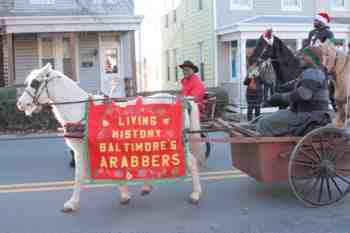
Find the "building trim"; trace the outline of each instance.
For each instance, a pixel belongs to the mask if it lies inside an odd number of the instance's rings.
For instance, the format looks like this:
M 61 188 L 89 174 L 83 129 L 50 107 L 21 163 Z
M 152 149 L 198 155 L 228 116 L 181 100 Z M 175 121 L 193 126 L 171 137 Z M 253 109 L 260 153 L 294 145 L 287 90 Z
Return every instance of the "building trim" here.
M 2 19 L 5 25 L 6 33 L 27 33 L 50 32 L 60 32 L 64 31 L 67 32 L 90 31 L 133 31 L 137 30 L 143 19 L 143 16 L 121 16 L 117 15 L 111 16 L 100 16 L 90 15 L 88 16 L 28 16 L 4 17 L 0 18 Z

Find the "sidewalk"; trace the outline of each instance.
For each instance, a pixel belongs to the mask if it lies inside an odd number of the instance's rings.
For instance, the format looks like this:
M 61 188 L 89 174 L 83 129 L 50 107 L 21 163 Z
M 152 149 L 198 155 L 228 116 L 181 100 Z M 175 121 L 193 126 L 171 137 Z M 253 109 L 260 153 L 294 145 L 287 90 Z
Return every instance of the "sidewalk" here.
M 25 140 L 40 139 L 59 138 L 63 137 L 63 133 L 61 132 L 40 132 L 38 133 L 21 133 L 5 134 L 1 134 L 0 132 L 0 141 L 15 140 Z

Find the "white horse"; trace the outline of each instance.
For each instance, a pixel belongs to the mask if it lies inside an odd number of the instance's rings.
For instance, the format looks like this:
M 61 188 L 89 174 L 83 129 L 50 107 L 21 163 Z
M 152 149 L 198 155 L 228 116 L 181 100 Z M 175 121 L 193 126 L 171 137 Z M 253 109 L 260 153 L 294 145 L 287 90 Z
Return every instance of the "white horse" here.
M 62 105 L 54 103 L 70 102 L 88 100 L 89 94 L 82 89 L 72 80 L 60 72 L 52 69 L 51 64 L 47 64 L 44 68 L 33 70 L 26 79 L 26 87 L 20 98 L 18 99 L 17 106 L 20 111 L 24 111 L 27 116 L 31 116 L 33 112 L 39 112 L 44 104 L 51 104 L 55 116 L 62 126 L 69 122 L 79 122 L 84 117 L 84 103 L 66 104 Z M 81 139 L 66 139 L 67 145 L 74 151 L 76 164 L 75 175 L 75 181 L 73 193 L 71 197 L 64 205 L 63 212 L 70 212 L 78 210 L 80 205 L 80 196 L 82 185 L 82 178 L 81 170 L 83 154 L 83 144 Z M 188 157 L 188 163 L 189 171 L 192 177 L 193 191 L 190 196 L 190 202 L 193 204 L 198 204 L 201 196 L 201 187 L 199 174 L 198 163 L 204 161 L 204 154 L 202 150 L 202 144 L 197 141 L 190 144 L 190 153 Z M 199 113 L 197 105 L 193 101 L 189 101 L 191 106 L 191 110 L 189 114 L 190 124 L 190 130 L 200 130 Z M 156 98 L 144 98 L 144 103 L 166 103 L 170 101 L 168 94 L 158 94 Z M 128 204 L 130 200 L 130 196 L 128 190 L 128 186 L 119 186 L 121 199 L 120 204 Z M 142 194 L 149 194 L 153 188 L 151 184 L 144 184 L 142 188 Z M 190 139 L 200 139 L 200 134 L 190 135 Z M 134 104 L 136 101 L 128 101 L 123 105 Z M 165 97 L 160 100 L 159 97 Z

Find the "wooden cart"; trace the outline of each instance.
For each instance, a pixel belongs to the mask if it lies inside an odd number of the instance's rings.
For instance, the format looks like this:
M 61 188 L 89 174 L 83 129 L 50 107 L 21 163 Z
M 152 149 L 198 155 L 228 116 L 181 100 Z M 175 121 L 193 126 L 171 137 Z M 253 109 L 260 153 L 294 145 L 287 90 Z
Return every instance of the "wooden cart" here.
M 232 160 L 232 165 L 243 172 L 261 182 L 270 183 L 284 181 L 288 182 L 293 192 L 298 199 L 308 206 L 324 206 L 332 204 L 342 199 L 350 190 L 350 135 L 347 130 L 330 127 L 319 128 L 312 131 L 303 137 L 260 137 L 256 132 L 243 127 L 239 124 L 225 121 L 219 119 L 217 123 L 225 128 L 230 137 Z

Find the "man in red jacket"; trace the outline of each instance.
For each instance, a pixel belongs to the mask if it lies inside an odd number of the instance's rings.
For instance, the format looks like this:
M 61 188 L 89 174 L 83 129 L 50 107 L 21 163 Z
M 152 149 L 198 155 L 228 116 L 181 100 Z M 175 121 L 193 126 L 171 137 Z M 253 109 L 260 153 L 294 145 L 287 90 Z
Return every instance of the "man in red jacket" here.
M 201 114 L 204 112 L 204 97 L 206 89 L 204 85 L 204 84 L 200 78 L 196 73 L 199 71 L 197 66 L 195 65 L 190 61 L 185 61 L 182 65 L 178 66 L 183 70 L 184 77 L 181 81 L 182 88 L 182 92 L 181 92 L 183 96 L 189 96 L 194 97 L 194 101 L 198 104 L 199 110 Z

